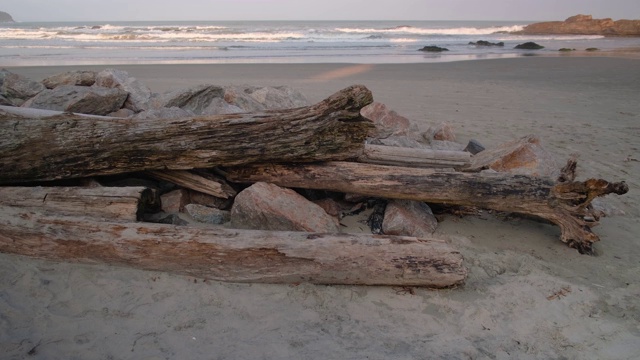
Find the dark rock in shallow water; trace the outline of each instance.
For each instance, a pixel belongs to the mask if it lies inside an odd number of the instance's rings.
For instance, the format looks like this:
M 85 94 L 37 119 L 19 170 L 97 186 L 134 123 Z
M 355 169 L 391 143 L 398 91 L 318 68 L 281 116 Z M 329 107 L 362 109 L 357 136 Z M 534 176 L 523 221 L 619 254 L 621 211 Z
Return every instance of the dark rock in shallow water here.
M 597 48 L 587 48 L 586 51 L 599 51 L 599 49 Z
M 426 46 L 421 49 L 419 49 L 419 51 L 432 52 L 437 52 L 450 51 L 446 48 L 435 46 Z
M 516 49 L 520 49 L 533 50 L 543 49 L 545 47 L 533 42 L 525 42 L 527 43 L 520 44 L 515 46 Z
M 504 46 L 504 42 L 493 43 L 488 41 L 480 40 L 476 42 L 469 42 L 469 45 L 482 46 L 495 46 L 502 47 Z
M 577 49 L 569 48 L 561 48 L 557 51 L 564 52 L 569 52 L 574 51 Z

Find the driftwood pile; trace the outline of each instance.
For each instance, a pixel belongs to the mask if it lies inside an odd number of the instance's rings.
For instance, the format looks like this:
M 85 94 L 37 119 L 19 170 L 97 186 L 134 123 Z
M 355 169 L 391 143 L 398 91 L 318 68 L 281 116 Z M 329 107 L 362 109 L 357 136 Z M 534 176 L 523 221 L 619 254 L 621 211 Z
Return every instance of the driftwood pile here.
M 205 208 L 228 209 L 238 193 L 253 183 L 266 183 L 304 191 L 316 190 L 334 197 L 347 193 L 378 199 L 399 199 L 435 204 L 474 207 L 534 216 L 557 224 L 562 230 L 561 240 L 582 253 L 591 253 L 598 238 L 591 230 L 600 217 L 590 204 L 595 197 L 612 193 L 623 194 L 628 190 L 626 184 L 594 179 L 575 181 L 575 160 L 570 160 L 556 178 L 503 171 L 508 159 L 529 170 L 539 165 L 529 158 L 539 144 L 535 137 L 525 137 L 494 150 L 486 150 L 474 155 L 464 151 L 387 146 L 393 135 L 379 141 L 369 141 L 381 133 L 371 120 L 361 115 L 361 109 L 374 101 L 371 92 L 363 86 L 351 86 L 312 106 L 238 114 L 193 116 L 177 119 L 112 118 L 2 106 L 0 112 L 0 252 L 66 261 L 97 262 L 173 272 L 217 280 L 244 282 L 350 284 L 451 287 L 463 282 L 467 274 L 461 254 L 444 240 L 428 237 L 238 229 L 221 226 L 179 226 L 181 214 L 165 214 L 160 211 L 170 200 L 166 195 L 178 187 L 176 211 L 184 210 L 187 200 Z

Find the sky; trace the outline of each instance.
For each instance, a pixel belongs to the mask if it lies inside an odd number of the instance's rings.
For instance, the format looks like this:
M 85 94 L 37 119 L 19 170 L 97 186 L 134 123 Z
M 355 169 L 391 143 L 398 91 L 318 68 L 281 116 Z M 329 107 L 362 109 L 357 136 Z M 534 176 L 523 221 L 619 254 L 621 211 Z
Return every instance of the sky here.
M 595 18 L 640 19 L 640 0 L 0 0 L 0 11 L 8 12 L 17 21 L 135 21 L 184 20 L 529 20 L 534 21 L 561 20 L 576 14 L 591 14 Z

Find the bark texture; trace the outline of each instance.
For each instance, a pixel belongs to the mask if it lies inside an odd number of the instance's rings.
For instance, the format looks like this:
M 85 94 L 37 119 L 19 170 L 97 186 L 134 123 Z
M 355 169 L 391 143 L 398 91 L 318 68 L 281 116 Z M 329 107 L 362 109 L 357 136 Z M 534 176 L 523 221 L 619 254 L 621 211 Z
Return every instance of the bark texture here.
M 613 183 L 600 179 L 590 179 L 583 182 L 575 181 L 575 161 L 571 160 L 563 172 L 564 176 L 557 182 L 547 178 L 499 173 L 479 173 L 439 172 L 433 169 L 425 169 L 341 162 L 306 165 L 259 165 L 227 169 L 227 179 L 237 182 L 270 182 L 280 186 L 337 191 L 378 197 L 424 201 L 424 202 L 477 207 L 536 216 L 553 222 L 561 227 L 561 240 L 582 253 L 593 253 L 592 244 L 600 239 L 591 230 L 599 218 L 589 205 L 593 198 L 611 193 L 624 194 L 629 190 L 625 182 Z
M 124 119 L 89 117 L 67 113 L 45 118 L 20 116 L 6 110 L 0 112 L 0 184 L 19 183 L 151 170 L 181 170 L 274 161 L 295 162 L 306 162 L 355 158 L 361 154 L 365 138 L 375 129 L 372 122 L 360 116 L 360 109 L 373 101 L 371 92 L 363 86 L 355 85 L 336 93 L 318 104 L 309 107 L 253 113 L 195 117 L 182 119 Z
M 143 269 L 170 272 L 214 280 L 238 282 L 343 284 L 421 286 L 438 288 L 455 286 L 463 282 L 467 273 L 461 254 L 442 240 L 350 234 L 328 234 L 195 228 L 157 224 L 103 221 L 88 217 L 52 215 L 36 209 L 0 205 L 0 252 L 50 259 L 86 263 L 102 263 L 127 266 Z

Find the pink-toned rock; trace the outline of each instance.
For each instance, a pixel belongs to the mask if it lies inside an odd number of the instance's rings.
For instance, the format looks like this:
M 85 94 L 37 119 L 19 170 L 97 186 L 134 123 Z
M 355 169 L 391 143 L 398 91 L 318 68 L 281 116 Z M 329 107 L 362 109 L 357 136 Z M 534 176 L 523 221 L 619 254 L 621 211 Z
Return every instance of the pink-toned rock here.
M 394 135 L 407 135 L 411 124 L 408 119 L 398 114 L 395 111 L 388 109 L 386 105 L 378 102 L 374 102 L 362 108 L 360 112 L 362 116 L 374 122 L 377 130 L 377 134 L 376 137 L 381 138 L 385 138 Z
M 418 201 L 400 200 L 393 200 L 388 203 L 385 212 L 382 227 L 383 234 L 392 235 L 411 236 L 421 238 L 430 236 L 435 230 L 437 226 L 437 221 L 430 208 L 427 204 Z
M 327 214 L 323 209 L 292 190 L 279 187 L 275 185 L 261 182 L 253 185 L 239 193 L 236 197 L 231 210 L 231 226 L 235 228 L 287 231 L 330 232 L 339 232 L 339 223 L 337 219 Z
M 163 212 L 170 213 L 180 212 L 184 210 L 184 206 L 188 204 L 190 201 L 188 192 L 184 189 L 177 189 L 179 190 L 174 190 L 165 194 L 161 195 L 161 206 Z
M 423 134 L 423 138 L 428 141 L 434 140 L 456 142 L 456 137 L 453 131 L 452 126 L 446 123 L 442 123 L 436 126 L 432 126 Z
M 626 36 L 636 36 L 640 35 L 640 20 L 622 20 L 614 21 L 610 18 L 597 19 L 593 19 L 591 15 L 576 15 L 568 18 L 564 21 L 555 21 L 535 23 L 526 26 L 518 33 L 522 34 L 535 35 L 579 34 L 584 35 Z
M 553 155 L 542 146 L 538 137 L 533 135 L 529 135 L 520 139 L 505 143 L 493 149 L 488 149 L 483 151 L 472 157 L 472 161 L 469 169 L 473 171 L 478 171 L 484 169 L 491 169 L 500 172 L 506 172 L 514 174 L 556 178 L 559 174 L 561 167 Z
M 316 205 L 320 206 L 326 213 L 332 216 L 336 217 L 340 216 L 341 213 L 344 209 L 342 205 L 335 200 L 330 198 L 324 198 L 326 199 L 322 199 L 314 201 L 313 201 Z

